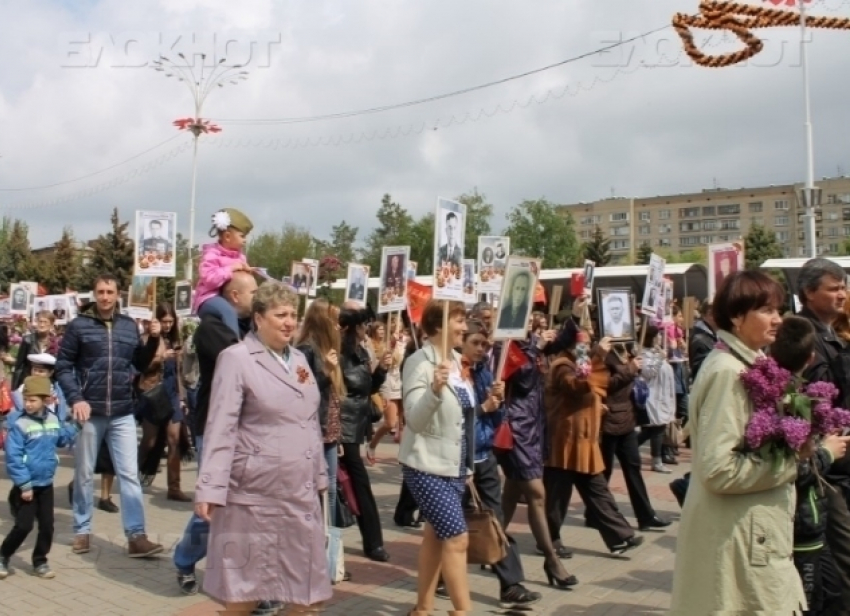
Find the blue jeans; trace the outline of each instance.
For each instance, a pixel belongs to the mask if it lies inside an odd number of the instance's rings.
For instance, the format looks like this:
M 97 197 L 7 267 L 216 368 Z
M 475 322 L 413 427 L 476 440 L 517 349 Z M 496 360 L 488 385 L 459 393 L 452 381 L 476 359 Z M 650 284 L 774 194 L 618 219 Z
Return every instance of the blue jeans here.
M 95 465 L 99 448 L 104 439 L 109 449 L 118 481 L 121 500 L 121 515 L 125 534 L 128 538 L 134 535 L 145 533 L 145 523 L 143 497 L 138 474 L 138 451 L 136 423 L 132 414 L 119 417 L 92 416 L 84 423 L 75 445 L 75 467 L 73 505 L 73 529 L 75 534 L 91 534 L 91 526 L 93 510 L 93 478 Z
M 198 313 L 199 317 L 210 315 L 217 316 L 236 334 L 237 338 L 241 338 L 237 313 L 234 307 L 222 296 L 217 295 L 204 301 L 199 308 Z
M 174 551 L 173 561 L 179 573 L 184 574 L 194 573 L 196 564 L 206 557 L 207 545 L 210 527 L 208 522 L 203 520 L 193 513 L 188 523 L 181 540 L 176 547 Z M 199 473 L 203 447 L 203 437 L 199 435 L 194 438 L 197 452 L 198 471 Z
M 324 444 L 324 455 L 327 466 L 328 482 L 328 490 L 327 494 L 328 498 L 329 508 L 328 516 L 330 526 L 334 526 L 337 497 L 337 480 L 338 458 L 338 446 L 335 442 L 334 444 Z

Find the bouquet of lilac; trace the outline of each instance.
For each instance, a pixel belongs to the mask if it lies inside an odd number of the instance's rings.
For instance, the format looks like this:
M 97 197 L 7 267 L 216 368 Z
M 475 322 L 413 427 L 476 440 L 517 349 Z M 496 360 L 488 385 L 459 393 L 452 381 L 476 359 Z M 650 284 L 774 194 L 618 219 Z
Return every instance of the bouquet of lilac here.
M 583 344 L 578 344 L 575 351 L 576 357 L 576 377 L 580 379 L 586 379 L 590 376 L 591 370 L 591 362 L 587 346 Z
M 835 386 L 827 382 L 818 382 L 806 384 L 781 367 L 771 357 L 763 357 L 756 360 L 752 367 L 742 372 L 740 378 L 754 406 L 754 411 L 746 429 L 745 441 L 748 448 L 758 452 L 766 459 L 772 457 L 778 462 L 781 458 L 798 453 L 809 438 L 823 436 L 850 427 L 850 411 L 833 407 L 839 392 Z

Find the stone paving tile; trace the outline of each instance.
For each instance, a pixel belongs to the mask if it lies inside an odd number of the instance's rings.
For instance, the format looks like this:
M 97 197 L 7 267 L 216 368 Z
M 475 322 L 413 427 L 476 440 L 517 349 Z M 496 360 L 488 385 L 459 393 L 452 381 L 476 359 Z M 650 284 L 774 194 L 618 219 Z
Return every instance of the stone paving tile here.
M 35 537 L 34 532 L 11 562 L 14 573 L 0 583 L 0 616 L 72 614 L 78 616 L 128 616 L 154 614 L 182 616 L 205 616 L 217 613 L 217 605 L 202 593 L 193 597 L 183 597 L 177 587 L 170 552 L 181 536 L 191 511 L 191 503 L 176 503 L 165 500 L 164 471 L 145 492 L 147 529 L 151 538 L 164 544 L 170 553 L 148 560 L 128 559 L 119 515 L 95 510 L 92 552 L 83 556 L 71 554 L 71 516 L 66 487 L 72 476 L 72 460 L 63 452 L 56 482 L 56 535 L 50 559 L 57 576 L 54 580 L 41 580 L 29 575 L 29 556 Z M 664 614 L 669 603 L 677 526 L 676 522 L 664 533 L 646 533 L 646 544 L 622 558 L 610 557 L 596 531 L 583 527 L 583 506 L 577 494 L 561 536 L 576 554 L 564 564 L 581 582 L 570 592 L 548 587 L 527 522 L 524 507 L 520 506 L 510 529 L 519 544 L 529 589 L 543 593 L 543 599 L 530 614 L 545 616 L 577 615 L 586 616 L 651 616 Z M 398 447 L 388 442 L 379 448 L 379 462 L 370 470 L 384 528 L 385 544 L 392 557 L 389 563 L 375 563 L 364 558 L 356 526 L 344 532 L 347 569 L 352 573 L 353 582 L 340 584 L 322 613 L 333 616 L 376 616 L 406 614 L 415 601 L 419 531 L 395 528 L 392 517 L 400 485 L 399 469 L 394 457 Z M 685 450 L 671 476 L 644 471 L 651 499 L 660 515 L 677 519 L 680 510 L 666 484 L 689 469 L 689 454 Z M 498 606 L 498 582 L 493 575 L 470 566 L 470 580 L 476 614 L 508 614 Z M 623 514 L 634 521 L 620 472 L 615 471 L 611 486 Z M 0 534 L 5 535 L 13 525 L 6 503 L 0 502 Z M 197 467 L 187 463 L 183 473 L 183 486 L 191 492 Z M 4 500 L 12 485 L 4 474 L 0 481 L 0 497 Z M 451 603 L 437 599 L 434 615 L 447 613 Z M 116 493 L 112 498 L 120 507 L 120 498 Z

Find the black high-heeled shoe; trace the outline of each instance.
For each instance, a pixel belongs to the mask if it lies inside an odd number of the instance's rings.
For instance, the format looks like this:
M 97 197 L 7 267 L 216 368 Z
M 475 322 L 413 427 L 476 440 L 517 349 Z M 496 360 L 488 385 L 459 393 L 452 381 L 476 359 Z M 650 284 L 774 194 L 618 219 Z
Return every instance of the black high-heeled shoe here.
M 557 577 L 552 571 L 547 563 L 544 563 L 544 572 L 547 578 L 549 585 L 564 590 L 571 590 L 569 588 L 578 584 L 578 580 L 575 575 L 570 575 L 563 579 Z

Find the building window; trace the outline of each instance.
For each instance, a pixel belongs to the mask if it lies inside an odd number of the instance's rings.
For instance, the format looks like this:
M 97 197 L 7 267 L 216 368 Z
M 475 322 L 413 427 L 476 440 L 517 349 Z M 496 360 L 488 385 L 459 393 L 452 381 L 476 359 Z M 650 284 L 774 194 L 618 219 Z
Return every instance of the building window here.
M 784 259 L 785 258 L 789 258 L 791 255 L 791 249 L 787 245 L 782 247 L 782 251 Z
M 752 217 L 750 222 L 752 226 L 753 225 L 764 226 L 764 217 L 760 216 L 756 217 Z
M 718 241 L 721 242 L 729 242 L 733 240 L 733 236 L 727 235 L 722 235 L 718 236 Z
M 629 248 L 629 240 L 614 240 L 611 244 L 612 250 L 623 250 Z
M 850 226 L 844 226 L 843 229 L 843 235 L 846 237 L 850 237 Z
M 789 201 L 787 200 L 776 200 L 774 203 L 774 209 L 777 210 L 781 210 L 785 211 L 789 210 Z
M 740 214 L 740 204 L 732 204 L 730 205 L 723 205 L 717 207 L 717 211 L 718 215 L 735 215 Z
M 702 227 L 705 230 L 713 230 L 717 229 L 718 221 L 714 220 L 707 220 L 703 222 Z
M 777 226 L 787 226 L 789 223 L 789 217 L 787 216 L 778 216 L 774 218 L 774 225 Z
M 680 232 L 692 232 L 701 230 L 701 222 L 683 222 L 679 224 L 679 228 Z
M 840 248 L 839 249 L 839 244 L 829 244 L 828 249 L 829 253 L 830 253 L 834 254 L 839 252 Z
M 748 209 L 750 213 L 761 213 L 763 210 L 763 206 L 762 202 L 752 202 L 748 204 Z
M 630 227 L 623 226 L 621 227 L 615 227 L 610 230 L 610 234 L 613 236 L 630 236 Z
M 629 212 L 616 212 L 611 214 L 609 218 L 610 222 L 629 222 Z
M 715 214 L 715 206 L 703 206 L 702 209 L 702 216 L 714 216 Z
M 583 240 L 591 239 L 593 234 L 594 233 L 590 230 L 584 230 L 580 231 L 580 238 Z
M 815 222 L 820 224 L 823 220 L 823 213 L 819 210 L 815 210 Z M 797 217 L 798 224 L 802 225 L 805 224 L 806 218 L 806 213 L 799 213 Z
M 679 218 L 690 218 L 699 216 L 700 208 L 698 207 L 692 207 L 688 208 L 679 208 Z
M 829 227 L 826 233 L 826 237 L 832 237 L 830 238 L 838 237 L 840 236 L 840 232 L 839 228 L 835 227 Z
M 775 231 L 776 240 L 780 242 L 787 242 L 789 238 L 789 232 L 785 231 L 777 231 L 776 233 Z
M 659 234 L 664 234 L 673 232 L 672 231 L 672 225 L 670 224 L 663 224 L 659 225 L 658 230 Z
M 638 229 L 638 233 L 641 235 L 650 235 L 651 233 L 651 226 L 649 225 L 640 225 Z
M 850 203 L 850 194 L 828 194 L 827 197 L 827 204 L 843 204 Z
M 581 218 L 581 225 L 595 225 L 601 223 L 601 215 L 588 215 Z
M 651 220 L 651 212 L 647 211 L 640 212 L 639 219 L 642 222 L 650 222 Z
M 740 220 L 736 219 L 731 220 L 724 220 L 720 221 L 720 230 L 734 230 L 740 228 Z
M 828 212 L 826 215 L 826 220 L 831 221 L 836 221 L 841 219 L 840 213 L 836 212 Z
M 702 236 L 701 239 L 701 243 L 704 244 L 710 244 L 715 243 L 715 236 Z
M 694 246 L 700 244 L 700 238 L 697 236 L 692 236 L 690 237 L 683 237 L 679 239 L 679 246 Z
M 657 245 L 660 247 L 671 247 L 672 245 L 672 241 L 668 238 L 662 238 L 658 240 Z
M 664 210 L 659 210 L 659 219 L 662 220 L 667 220 L 671 218 L 671 210 L 667 209 L 662 209 Z

